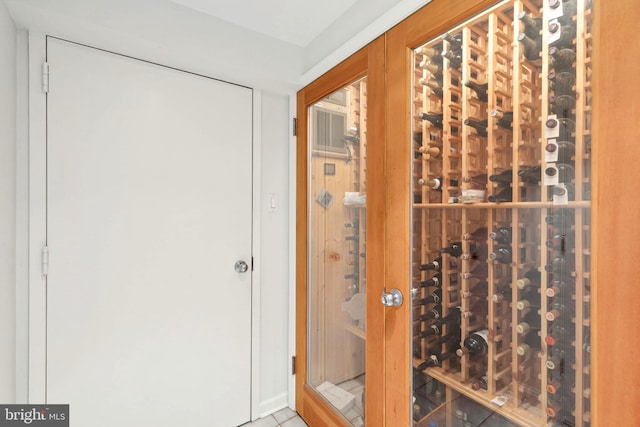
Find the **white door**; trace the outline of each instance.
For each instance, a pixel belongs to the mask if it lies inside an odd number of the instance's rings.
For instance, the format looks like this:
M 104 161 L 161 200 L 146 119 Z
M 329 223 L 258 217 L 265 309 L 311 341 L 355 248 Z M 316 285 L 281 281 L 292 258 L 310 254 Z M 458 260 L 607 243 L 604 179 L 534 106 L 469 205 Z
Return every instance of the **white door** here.
M 47 281 L 47 403 L 70 403 L 71 425 L 87 427 L 161 427 L 236 426 L 250 420 L 251 313 L 252 147 L 252 90 L 95 49 L 49 38 L 46 51 L 51 74 L 47 108 L 47 243 L 51 260 Z M 237 273 L 233 266 L 239 259 L 249 264 L 249 272 Z

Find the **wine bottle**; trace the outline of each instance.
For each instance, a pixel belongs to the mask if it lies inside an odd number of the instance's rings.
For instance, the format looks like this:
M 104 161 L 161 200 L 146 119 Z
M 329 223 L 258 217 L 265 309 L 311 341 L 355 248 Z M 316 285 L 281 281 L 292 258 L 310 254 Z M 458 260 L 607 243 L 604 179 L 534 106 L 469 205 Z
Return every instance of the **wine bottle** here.
M 552 67 L 557 71 L 573 71 L 575 74 L 575 68 L 574 68 L 576 57 L 576 52 L 571 49 L 560 49 L 557 47 L 549 47 L 549 55 L 552 60 Z
M 566 257 L 562 256 L 558 256 L 553 258 L 545 267 L 546 271 L 560 277 L 568 275 L 572 277 L 575 273 L 574 266 L 574 261 Z
M 569 163 L 573 161 L 573 157 L 575 154 L 575 144 L 571 142 L 567 141 L 558 141 L 554 144 L 550 143 L 545 146 L 545 150 L 550 153 L 557 153 L 557 161 L 561 163 Z
M 487 329 L 474 332 L 464 339 L 463 347 L 462 347 L 456 351 L 457 355 L 461 357 L 467 354 L 471 356 L 477 357 L 482 356 L 487 354 L 488 350 L 488 336 L 489 334 Z
M 497 125 L 502 128 L 506 129 L 511 130 L 513 126 L 513 112 L 503 112 L 499 110 L 495 109 L 490 112 L 490 116 L 497 119 Z
M 355 272 L 351 273 L 344 275 L 344 278 L 350 280 L 348 279 L 358 280 L 359 276 L 359 274 L 358 272 Z
M 575 92 L 574 88 L 575 84 L 575 75 L 571 73 L 567 72 L 561 72 L 551 71 L 548 75 L 550 86 L 556 96 L 563 95 L 570 95 L 575 96 Z
M 569 95 L 562 95 L 558 96 L 550 96 L 548 99 L 550 105 L 551 111 L 559 117 L 564 118 L 569 118 L 573 117 L 573 111 L 575 107 L 576 103 L 575 96 Z
M 454 342 L 459 344 L 461 337 L 461 330 L 460 325 L 454 325 L 451 327 L 449 327 L 449 332 L 446 334 L 441 336 L 441 340 L 440 338 L 441 343 Z
M 437 304 L 441 302 L 442 298 L 442 290 L 443 289 L 439 288 L 438 289 L 426 297 L 418 300 L 415 303 L 416 306 L 419 305 L 433 304 Z
M 533 287 L 528 287 L 521 295 L 519 300 L 517 301 L 516 306 L 517 310 L 522 311 L 529 309 L 536 308 L 540 308 L 541 298 L 537 288 Z
M 560 23 L 554 22 L 549 23 L 549 32 L 553 35 L 560 33 L 558 39 L 550 43 L 550 45 L 561 49 L 568 48 L 575 48 L 576 30 L 575 25 L 560 25 Z
M 570 183 L 575 177 L 575 169 L 572 165 L 564 163 L 557 163 L 556 166 L 558 170 L 558 176 L 559 182 L 564 183 Z
M 420 117 L 421 119 L 426 120 L 433 124 L 436 128 L 441 129 L 443 129 L 443 114 L 439 113 L 421 113 Z
M 546 246 L 549 248 L 560 251 L 562 253 L 571 250 L 574 246 L 575 242 L 575 238 L 573 233 L 569 232 L 565 234 L 559 233 L 555 234 L 549 237 L 546 242 Z
M 577 11 L 577 5 L 575 0 L 549 0 L 549 6 L 551 10 L 557 9 L 562 5 L 562 15 L 557 19 L 563 23 L 567 23 L 571 22 L 576 15 Z
M 475 297 L 482 298 L 486 298 L 488 294 L 488 282 L 477 282 L 472 288 L 467 291 L 461 292 L 461 297 L 466 299 L 467 298 Z
M 542 38 L 540 37 L 532 38 L 528 37 L 525 33 L 521 33 L 518 37 L 518 41 L 523 44 L 523 56 L 528 60 L 537 63 L 541 61 L 540 55 L 542 46 Z
M 512 261 L 512 251 L 510 247 L 502 247 L 495 249 L 496 250 L 488 255 L 490 259 L 499 263 L 506 264 L 510 264 Z
M 442 258 L 443 257 L 439 256 L 430 263 L 424 264 L 419 266 L 419 270 L 423 271 L 428 270 L 434 270 L 439 272 L 441 271 L 442 263 Z
M 571 141 L 574 140 L 575 130 L 575 122 L 569 118 L 563 117 L 558 118 L 549 118 L 545 123 L 546 127 L 550 129 L 559 128 L 559 134 L 558 139 L 561 140 Z
M 518 355 L 527 357 L 534 351 L 540 350 L 541 346 L 541 339 L 538 334 L 536 330 L 530 330 L 524 337 L 523 342 L 517 346 L 516 351 Z
M 425 369 L 430 367 L 441 366 L 442 362 L 455 356 L 455 353 L 450 353 L 438 353 L 430 355 L 428 359 L 424 362 L 419 365 L 416 369 L 422 371 Z
M 546 342 L 548 346 L 552 347 L 556 347 L 571 348 L 576 333 L 574 324 L 570 322 L 557 322 L 552 325 L 546 337 L 544 337 L 544 342 Z
M 441 318 L 442 308 L 442 307 L 439 303 L 432 308 L 428 310 L 417 318 L 416 320 L 418 321 L 437 320 Z
M 449 309 L 447 315 L 443 316 L 441 320 L 444 323 L 455 324 L 459 324 L 461 321 L 461 312 L 459 307 L 454 307 Z
M 421 54 L 433 60 L 439 57 L 442 50 L 442 45 L 440 44 L 437 46 L 429 47 L 423 46 L 416 49 L 415 48 L 415 53 L 417 54 Z
M 574 358 L 571 353 L 564 350 L 560 348 L 554 348 L 550 353 L 548 358 L 545 363 L 547 369 L 551 370 L 563 375 L 566 369 L 571 369 L 571 365 L 574 363 Z
M 516 330 L 518 334 L 523 335 L 529 331 L 536 331 L 540 329 L 541 321 L 541 317 L 536 310 L 530 310 L 525 315 L 517 325 Z
M 553 280 L 550 285 L 545 291 L 546 296 L 550 298 L 554 298 L 559 297 L 566 294 L 570 295 L 570 290 L 564 281 L 558 280 Z
M 567 347 L 571 347 L 571 344 L 575 336 L 575 328 L 572 322 L 566 322 L 562 323 L 558 322 L 558 323 L 552 325 L 549 331 L 547 336 L 545 337 L 545 341 L 548 346 Z
M 513 170 L 511 169 L 506 169 L 501 172 L 496 174 L 493 174 L 489 176 L 489 181 L 498 183 L 499 184 L 503 186 L 507 186 L 511 184 L 513 179 Z
M 458 50 L 461 49 L 462 45 L 462 35 L 463 34 L 459 33 L 455 35 L 451 35 L 450 33 L 444 33 L 442 37 L 443 39 L 449 43 L 449 48 L 454 50 Z
M 478 120 L 473 118 L 468 118 L 464 120 L 464 124 L 471 127 L 475 129 L 477 135 L 481 137 L 487 137 L 487 133 L 488 121 L 487 119 L 482 120 Z
M 504 202 L 511 202 L 512 200 L 512 192 L 511 188 L 505 188 L 495 194 L 491 195 L 488 196 L 488 201 L 491 202 L 497 202 L 495 203 Z
M 545 318 L 549 321 L 554 321 L 559 319 L 562 317 L 569 318 L 573 315 L 574 309 L 572 305 L 566 305 L 560 302 L 553 302 L 549 308 L 549 311 L 545 314 Z
M 569 200 L 575 200 L 575 185 L 572 183 L 564 183 L 564 187 L 556 186 L 551 188 L 551 194 L 550 201 L 552 201 L 554 196 L 561 196 L 565 197 Z
M 506 301 L 510 301 L 512 297 L 512 288 L 509 286 L 503 286 L 503 287 L 499 289 L 493 294 L 492 298 L 493 302 L 500 303 L 498 302 Z
M 523 23 L 524 33 L 530 38 L 534 39 L 540 36 L 540 32 L 542 28 L 542 18 L 537 17 L 533 17 L 525 12 L 527 11 L 521 11 L 517 17 L 520 22 Z
M 434 322 L 425 329 L 414 336 L 414 339 L 425 338 L 431 336 L 438 336 L 442 334 L 442 331 L 440 322 Z
M 524 277 L 517 280 L 516 285 L 519 289 L 524 289 L 530 286 L 532 286 L 536 288 L 540 286 L 541 274 L 535 267 L 525 273 Z
M 429 79 L 421 78 L 418 82 L 424 86 L 428 86 L 430 90 L 433 95 L 439 98 L 443 98 L 443 90 L 441 84 L 437 82 L 437 81 L 433 79 Z
M 575 213 L 573 209 L 555 209 L 552 213 L 548 214 L 545 218 L 545 222 L 551 225 L 558 226 L 567 227 L 575 223 Z
M 474 82 L 470 80 L 465 80 L 463 83 L 464 86 L 468 87 L 474 91 L 475 91 L 477 97 L 479 101 L 484 102 L 488 102 L 488 92 L 487 94 L 488 87 L 488 83 L 481 84 Z
M 441 254 L 446 253 L 452 256 L 457 258 L 458 257 L 462 254 L 462 244 L 459 240 L 455 242 L 451 242 L 449 246 L 444 248 L 442 248 L 439 250 Z
M 436 287 L 441 287 L 442 285 L 442 273 L 438 273 L 426 281 L 421 281 L 419 284 L 420 287 L 429 287 L 427 286 Z
M 468 183 L 472 187 L 479 189 L 483 189 L 486 187 L 487 179 L 487 174 L 477 174 L 479 175 L 467 176 L 463 176 L 462 180 L 464 183 Z
M 355 242 L 359 241 L 359 235 L 349 235 L 351 236 L 346 236 L 345 239 L 347 241 L 355 241 Z
M 540 164 L 535 166 L 525 166 L 519 169 L 518 175 L 521 181 L 525 183 L 534 184 L 538 184 L 541 179 L 541 168 Z
M 473 231 L 474 232 L 464 234 L 462 237 L 463 240 L 472 240 L 478 243 L 480 243 L 486 241 L 488 235 L 488 231 L 487 227 L 480 227 Z
M 443 50 L 441 54 L 442 57 L 448 59 L 449 68 L 456 69 L 460 68 L 460 66 L 462 62 L 462 58 L 459 50 L 454 50 L 446 49 L 448 50 Z
M 510 244 L 512 239 L 512 228 L 507 226 L 502 226 L 497 229 L 489 234 L 489 238 L 493 240 L 495 243 L 504 244 Z
M 422 179 L 422 178 L 418 180 L 418 184 L 424 186 L 428 187 L 433 190 L 440 191 L 442 191 L 442 184 L 443 182 L 441 177 L 437 177 L 437 178 L 426 179 Z
M 431 78 L 438 80 L 442 80 L 443 76 L 442 71 L 443 69 L 442 64 L 435 63 L 429 60 L 424 60 L 418 65 L 422 68 L 426 70 L 430 74 Z

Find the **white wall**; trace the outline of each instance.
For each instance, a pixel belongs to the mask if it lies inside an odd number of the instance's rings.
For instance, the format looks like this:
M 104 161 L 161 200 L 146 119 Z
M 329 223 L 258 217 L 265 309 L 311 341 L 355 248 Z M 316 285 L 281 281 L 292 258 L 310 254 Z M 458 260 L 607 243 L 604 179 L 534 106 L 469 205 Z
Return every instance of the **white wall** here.
M 15 248 L 16 170 L 16 29 L 4 4 L 0 3 L 0 402 L 11 403 L 15 401 L 15 327 Z
M 276 408 L 286 406 L 289 368 L 288 349 L 288 313 L 289 279 L 288 275 L 289 261 L 288 251 L 289 205 L 288 141 L 291 128 L 281 126 L 289 122 L 289 102 L 288 97 L 262 92 L 262 132 L 261 155 L 262 163 L 261 186 L 262 200 L 260 253 L 261 253 L 260 271 L 261 285 L 260 293 L 261 301 L 260 374 L 261 396 L 259 414 L 263 415 Z M 277 195 L 277 207 L 275 211 L 270 208 L 271 195 Z

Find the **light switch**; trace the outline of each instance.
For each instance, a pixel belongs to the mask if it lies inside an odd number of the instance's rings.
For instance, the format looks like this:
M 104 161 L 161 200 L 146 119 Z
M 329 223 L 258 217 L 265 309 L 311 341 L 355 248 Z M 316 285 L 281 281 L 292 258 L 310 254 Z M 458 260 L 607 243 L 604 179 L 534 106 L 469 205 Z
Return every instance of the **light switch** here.
M 279 203 L 279 197 L 277 193 L 269 193 L 268 198 L 268 211 L 270 212 L 274 212 L 278 211 Z

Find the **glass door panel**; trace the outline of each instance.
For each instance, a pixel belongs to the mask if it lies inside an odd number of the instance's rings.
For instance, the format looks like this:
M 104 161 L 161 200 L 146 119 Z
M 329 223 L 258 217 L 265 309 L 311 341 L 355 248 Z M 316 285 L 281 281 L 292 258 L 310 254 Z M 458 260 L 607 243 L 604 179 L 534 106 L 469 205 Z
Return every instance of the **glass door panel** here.
M 590 425 L 590 248 L 591 4 L 586 0 L 508 1 L 502 2 L 416 48 L 413 53 L 413 153 L 412 163 L 413 225 L 413 417 L 416 426 Z
M 366 119 L 367 79 L 363 78 L 343 87 L 310 106 L 308 110 L 308 259 L 307 300 L 307 383 L 354 426 L 364 425 L 364 403 L 366 332 L 366 265 L 366 156 L 367 138 Z

